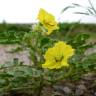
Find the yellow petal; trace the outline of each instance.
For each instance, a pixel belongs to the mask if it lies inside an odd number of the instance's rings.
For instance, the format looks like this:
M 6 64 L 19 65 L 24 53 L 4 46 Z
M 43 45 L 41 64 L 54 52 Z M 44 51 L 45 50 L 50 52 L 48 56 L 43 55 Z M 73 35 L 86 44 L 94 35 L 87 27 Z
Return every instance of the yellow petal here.
M 40 23 L 42 23 L 46 30 L 47 29 L 48 30 L 47 35 L 50 35 L 53 31 L 54 30 L 60 29 L 59 28 L 57 22 L 55 21 L 55 17 L 51 14 L 47 12 L 43 9 L 41 8 L 40 10 L 37 18 L 39 19 Z

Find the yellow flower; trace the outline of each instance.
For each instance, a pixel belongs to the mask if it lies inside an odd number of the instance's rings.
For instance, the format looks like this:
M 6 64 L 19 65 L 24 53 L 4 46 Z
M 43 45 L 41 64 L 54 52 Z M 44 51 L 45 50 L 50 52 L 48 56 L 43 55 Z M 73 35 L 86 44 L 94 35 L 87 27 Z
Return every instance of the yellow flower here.
M 41 8 L 38 15 L 38 18 L 41 24 L 43 24 L 44 27 L 48 30 L 47 35 L 51 34 L 53 31 L 54 30 L 58 29 L 59 28 L 56 21 L 55 22 L 55 17 L 51 14 L 47 12 L 43 9 Z
M 56 43 L 54 47 L 48 49 L 45 54 L 44 56 L 45 60 L 46 60 L 44 64 L 42 64 L 42 68 L 54 69 L 58 69 L 64 66 L 67 67 L 69 66 L 68 61 L 69 58 L 73 55 L 74 55 L 74 48 L 73 50 L 72 46 L 68 45 L 64 42 L 62 41 L 60 41 Z

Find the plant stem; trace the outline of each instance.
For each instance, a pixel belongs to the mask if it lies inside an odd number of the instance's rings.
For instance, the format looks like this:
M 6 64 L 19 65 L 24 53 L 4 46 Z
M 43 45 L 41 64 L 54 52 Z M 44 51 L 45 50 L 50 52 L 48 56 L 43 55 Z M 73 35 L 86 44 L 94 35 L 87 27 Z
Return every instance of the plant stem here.
M 41 76 L 40 80 L 40 84 L 37 90 L 39 91 L 37 92 L 36 96 L 41 96 L 42 94 L 41 95 L 42 91 L 42 90 L 44 86 L 44 82 L 43 84 L 44 80 L 43 82 L 43 76 Z
M 90 5 L 91 5 L 91 7 L 95 13 L 96 15 L 96 11 L 93 5 L 90 0 L 88 0 Z

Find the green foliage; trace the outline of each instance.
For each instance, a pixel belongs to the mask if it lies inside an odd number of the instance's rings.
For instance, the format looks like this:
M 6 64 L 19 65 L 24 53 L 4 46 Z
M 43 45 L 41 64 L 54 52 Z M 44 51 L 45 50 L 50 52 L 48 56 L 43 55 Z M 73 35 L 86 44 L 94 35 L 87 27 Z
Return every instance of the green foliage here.
M 20 43 L 20 41 L 26 32 L 29 32 L 30 28 L 30 25 L 20 24 L 22 25 L 18 24 L 7 24 L 6 22 L 2 22 L 4 23 L 0 24 L 0 44 L 15 44 L 13 43 L 17 44 L 15 43 Z
M 91 33 L 92 29 L 94 33 L 95 35 L 95 30 L 94 32 L 96 26 L 94 25 L 93 25 L 90 27 L 90 26 L 86 24 L 83 26 L 78 22 L 74 24 L 62 23 L 64 24 L 59 24 L 60 26 L 59 32 L 56 32 L 56 33 L 49 36 L 45 35 L 43 31 L 42 26 L 40 25 L 34 26 L 37 27 L 32 29 L 28 24 L 28 26 L 24 25 L 17 27 L 17 24 L 16 26 L 10 25 L 10 26 L 5 23 L 1 24 L 3 27 L 0 28 L 4 31 L 1 31 L 0 34 L 0 43 L 4 44 L 13 43 L 18 43 L 19 45 L 20 46 L 15 49 L 10 51 L 10 53 L 12 53 L 24 50 L 28 51 L 29 54 L 30 64 L 23 64 L 23 62 L 20 62 L 18 58 L 14 58 L 14 60 L 9 62 L 5 64 L 0 64 L 0 96 L 5 96 L 3 95 L 7 94 L 10 96 L 10 94 L 17 93 L 22 93 L 27 95 L 25 96 L 42 96 L 41 94 L 44 86 L 46 86 L 53 85 L 59 81 L 66 79 L 77 80 L 84 74 L 88 72 L 96 72 L 96 53 L 86 55 L 86 52 L 91 48 L 95 48 L 96 46 L 96 44 L 94 43 L 88 43 L 89 38 L 90 40 L 90 35 L 86 33 L 84 29 L 88 27 L 89 28 L 87 31 Z M 68 68 L 64 68 L 51 70 L 47 69 L 42 69 L 42 65 L 45 61 L 44 58 L 44 54 L 48 48 L 52 47 L 53 46 L 55 42 L 60 41 L 60 40 L 64 41 L 68 44 L 72 45 L 72 46 L 75 50 L 75 55 L 68 61 L 70 65 Z M 77 6 L 81 7 L 82 6 L 78 4 L 74 4 L 72 5 Z M 71 7 L 66 7 L 63 11 L 67 10 L 67 9 Z M 93 26 L 94 26 L 94 31 L 93 28 Z M 91 28 L 91 30 L 90 32 L 90 28 Z
M 30 91 L 26 94 L 30 93 L 28 94 L 39 96 L 41 93 L 42 88 L 45 86 L 52 85 L 59 81 L 63 79 L 69 78 L 73 80 L 74 79 L 80 79 L 80 76 L 85 73 L 88 72 L 95 71 L 96 69 L 96 62 L 95 64 L 96 58 L 96 54 L 92 54 L 87 56 L 85 53 L 87 49 L 94 47 L 94 44 L 88 44 L 87 41 L 90 37 L 89 35 L 84 33 L 82 34 L 74 34 L 71 39 L 71 35 L 70 35 L 74 28 L 75 28 L 79 25 L 78 24 L 77 22 L 75 25 L 68 24 L 67 23 L 65 27 L 64 24 L 61 24 L 60 27 L 60 34 L 59 32 L 54 35 L 53 33 L 51 36 L 47 36 L 43 34 L 37 30 L 32 30 L 28 32 L 25 32 L 22 34 L 18 32 L 9 32 L 9 36 L 6 32 L 2 34 L 3 37 L 12 38 L 9 40 L 8 38 L 8 42 L 9 41 L 13 40 L 13 36 L 15 41 L 16 40 L 18 40 L 19 47 L 14 50 L 11 51 L 11 53 L 17 52 L 18 51 L 27 50 L 29 53 L 29 59 L 33 62 L 30 62 L 30 65 L 25 65 L 16 58 L 13 61 L 6 64 L 0 64 L 0 90 L 1 94 L 13 92 L 27 92 L 23 90 L 29 89 L 27 90 Z M 55 42 L 59 41 L 60 40 L 66 40 L 67 43 L 72 45 L 73 48 L 75 48 L 75 55 L 69 60 L 70 64 L 70 67 L 68 68 L 62 68 L 58 70 L 47 70 L 42 69 L 42 65 L 44 62 L 44 57 L 43 55 L 49 47 L 53 46 Z
M 8 62 L 10 63 L 1 66 L 0 69 L 0 94 L 3 93 L 7 93 L 13 91 L 17 91 L 15 90 L 21 91 L 25 89 L 23 88 L 28 89 L 34 90 L 33 93 L 30 94 L 36 94 L 34 93 L 36 88 L 38 88 L 40 82 L 39 77 L 40 79 L 43 74 L 41 70 L 31 67 L 33 66 L 26 65 L 22 65 L 19 61 L 17 62 L 18 61 L 14 61 L 12 62 Z
M 88 72 L 96 71 L 96 57 L 95 59 L 96 55 L 95 57 L 96 54 L 94 54 L 96 53 L 87 55 L 85 54 L 88 49 L 90 48 L 94 48 L 94 46 L 96 46 L 95 42 L 94 44 L 88 44 L 87 41 L 90 37 L 88 34 L 80 34 L 76 36 L 68 41 L 68 43 L 72 45 L 76 50 L 75 49 L 75 54 L 71 60 L 70 59 L 70 63 L 72 67 L 70 68 L 72 68 L 70 72 L 69 77 L 72 76 L 70 77 L 76 79 L 80 78 L 81 75 Z
M 0 25 L 0 44 L 13 44 L 20 43 L 20 42 L 22 39 L 24 35 L 25 34 L 31 31 L 31 24 L 7 24 L 6 22 L 1 24 Z M 76 35 L 74 34 L 83 33 L 88 33 L 93 39 L 93 37 L 96 38 L 96 33 L 95 35 L 96 29 L 96 25 L 94 24 L 81 24 L 78 22 L 76 23 L 60 23 L 59 25 L 60 27 L 59 32 L 55 33 L 58 34 L 54 37 L 58 37 L 59 35 L 59 38 L 63 38 L 69 31 L 73 34 L 69 34 L 72 36 Z

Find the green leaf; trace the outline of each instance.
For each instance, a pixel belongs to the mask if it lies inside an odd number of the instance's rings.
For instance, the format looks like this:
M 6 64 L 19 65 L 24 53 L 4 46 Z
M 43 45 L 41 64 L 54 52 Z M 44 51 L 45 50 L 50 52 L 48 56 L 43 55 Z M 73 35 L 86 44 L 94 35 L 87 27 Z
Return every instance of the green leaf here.
M 6 80 L 2 78 L 0 78 L 0 87 L 6 85 Z
M 10 75 L 11 75 L 15 77 L 28 77 L 26 76 L 33 77 L 40 77 L 42 75 L 42 71 L 36 69 L 28 66 L 21 66 L 17 67 L 12 69 L 14 70 L 9 70 L 6 72 Z
M 74 5 L 78 7 L 82 7 L 82 5 L 74 3 L 71 4 Z
M 40 43 L 41 47 L 49 43 L 50 41 L 50 39 L 46 37 L 45 37 L 41 39 L 41 45 Z
M 94 13 L 91 9 L 87 9 L 90 14 L 94 15 Z
M 61 12 L 62 13 L 71 8 L 74 8 L 74 6 L 68 6 L 64 8 Z
M 85 45 L 83 44 L 86 44 L 86 40 L 88 40 L 90 36 L 87 34 L 80 34 L 76 36 L 77 37 L 71 38 L 73 39 L 68 42 L 71 43 L 73 47 L 78 48 Z
M 85 12 L 73 12 L 76 14 L 88 15 L 91 15 L 89 13 Z
M 8 72 L 1 72 L 0 75 L 0 77 L 4 78 L 9 77 L 14 77 L 12 75 L 7 73 Z

